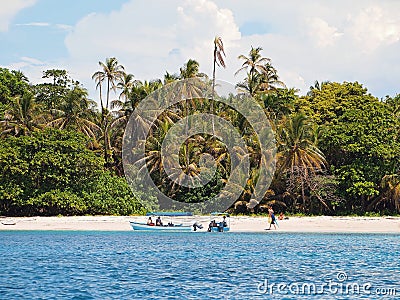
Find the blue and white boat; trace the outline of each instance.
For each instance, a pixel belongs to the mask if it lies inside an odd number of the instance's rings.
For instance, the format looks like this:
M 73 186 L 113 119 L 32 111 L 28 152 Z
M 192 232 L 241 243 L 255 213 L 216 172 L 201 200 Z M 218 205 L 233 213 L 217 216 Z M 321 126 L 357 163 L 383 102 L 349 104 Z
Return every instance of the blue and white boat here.
M 195 231 L 203 227 L 196 222 L 192 225 L 185 224 L 172 222 L 172 218 L 177 217 L 185 217 L 192 216 L 192 213 L 188 212 L 152 212 L 145 215 L 149 218 L 147 223 L 143 222 L 138 222 L 130 221 L 130 224 L 133 230 L 148 231 L 155 231 L 178 232 L 184 232 Z M 170 220 L 166 225 L 163 221 L 162 223 L 154 222 L 150 217 L 169 217 Z

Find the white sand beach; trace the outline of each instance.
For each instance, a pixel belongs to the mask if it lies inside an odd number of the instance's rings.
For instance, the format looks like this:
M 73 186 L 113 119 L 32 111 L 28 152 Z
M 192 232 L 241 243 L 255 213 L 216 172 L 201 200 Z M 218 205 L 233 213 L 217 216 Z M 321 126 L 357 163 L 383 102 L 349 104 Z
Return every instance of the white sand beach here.
M 278 221 L 279 226 L 276 230 L 272 227 L 270 231 L 265 230 L 269 225 L 266 217 L 234 216 L 230 218 L 231 230 L 234 232 L 326 232 L 349 233 L 400 233 L 400 217 L 333 217 L 329 216 L 307 217 L 291 217 L 287 220 Z M 74 216 L 72 217 L 4 217 L 0 218 L 0 230 L 86 230 L 109 231 L 132 231 L 129 221 L 145 221 L 147 217 L 141 216 Z M 182 217 L 179 222 L 187 224 L 192 224 L 197 221 L 207 228 L 210 218 L 209 216 L 194 216 L 192 217 Z

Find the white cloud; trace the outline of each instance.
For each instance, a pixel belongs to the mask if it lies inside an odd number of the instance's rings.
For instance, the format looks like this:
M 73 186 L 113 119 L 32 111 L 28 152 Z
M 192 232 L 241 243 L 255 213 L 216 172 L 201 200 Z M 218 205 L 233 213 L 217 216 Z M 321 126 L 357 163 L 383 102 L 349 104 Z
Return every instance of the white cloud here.
M 329 25 L 326 21 L 320 18 L 315 17 L 307 19 L 307 22 L 310 28 L 309 34 L 311 38 L 315 40 L 318 46 L 321 47 L 332 46 L 339 37 L 344 34 L 339 32 L 337 28 Z
M 5 31 L 7 31 L 10 23 L 13 17 L 21 10 L 25 8 L 33 5 L 36 1 L 37 0 L 14 0 L 10 1 L 2 1 L 1 5 L 0 6 L 0 32 Z
M 33 22 L 29 23 L 24 23 L 14 24 L 17 26 L 26 26 L 41 27 L 45 27 L 50 26 L 50 23 L 44 22 Z
M 71 31 L 73 28 L 73 26 L 65 24 L 56 24 L 56 26 L 55 24 L 56 28 L 67 31 Z
M 396 64 L 400 47 L 400 2 L 388 0 L 354 0 L 349 4 L 348 0 L 338 0 L 334 2 L 304 0 L 300 6 L 296 1 L 269 2 L 254 0 L 197 0 L 159 0 L 137 1 L 132 0 L 123 5 L 120 9 L 106 13 L 93 13 L 84 17 L 71 28 L 65 27 L 68 33 L 65 42 L 69 56 L 58 62 L 45 62 L 41 69 L 57 67 L 69 70 L 72 77 L 82 82 L 89 90 L 91 97 L 97 98 L 91 76 L 99 68 L 98 61 L 104 61 L 106 57 L 116 57 L 125 68 L 139 79 L 161 78 L 166 71 L 175 72 L 191 57 L 200 62 L 200 70 L 210 75 L 212 70 L 212 62 L 213 38 L 217 35 L 222 37 L 226 50 L 226 69 L 217 69 L 217 78 L 234 83 L 242 80 L 243 75 L 233 76 L 242 63 L 236 58 L 240 54 L 247 54 L 251 46 L 264 48 L 263 55 L 271 58 L 282 80 L 290 87 L 299 88 L 304 95 L 315 80 L 348 81 L 358 80 L 377 96 L 399 92 L 398 81 L 400 70 Z M 238 28 L 247 22 L 265 25 L 267 33 L 242 36 Z M 33 69 L 34 65 L 30 64 L 29 68 Z
M 126 69 L 140 79 L 150 79 L 162 76 L 166 71 L 175 72 L 190 58 L 198 60 L 202 71 L 210 74 L 212 69 L 213 49 L 213 40 L 216 34 L 222 36 L 226 47 L 234 47 L 241 37 L 238 27 L 235 23 L 232 12 L 228 9 L 221 9 L 213 2 L 206 0 L 196 1 L 192 0 L 184 1 L 179 0 L 167 1 L 150 0 L 145 2 L 131 1 L 122 6 L 121 10 L 106 14 L 91 14 L 80 20 L 68 35 L 65 41 L 70 55 L 70 60 L 74 66 L 74 72 L 80 73 L 85 72 L 85 84 L 89 87 L 95 84 L 89 79 L 97 69 L 99 60 L 104 61 L 106 57 L 115 56 Z M 150 9 L 157 6 L 157 10 Z
M 376 5 L 365 8 L 357 14 L 352 14 L 348 16 L 350 24 L 349 32 L 358 42 L 363 44 L 366 51 L 372 51 L 379 47 L 394 44 L 400 41 L 400 17 L 398 13 L 399 6 L 395 12 L 377 5 Z

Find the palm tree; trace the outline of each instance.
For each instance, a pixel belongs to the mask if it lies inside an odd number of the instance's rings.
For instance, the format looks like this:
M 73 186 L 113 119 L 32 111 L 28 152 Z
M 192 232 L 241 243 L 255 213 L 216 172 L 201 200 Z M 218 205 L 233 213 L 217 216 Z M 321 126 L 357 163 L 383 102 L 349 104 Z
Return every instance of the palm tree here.
M 221 66 L 224 68 L 226 67 L 224 59 L 225 54 L 223 44 L 221 37 L 215 37 L 214 42 L 213 63 L 213 69 L 212 90 L 212 96 L 211 103 L 210 108 L 211 106 L 211 113 L 213 116 L 214 112 L 214 102 L 215 82 L 216 78 L 215 74 L 216 70 L 216 65 Z M 215 136 L 215 132 L 214 117 L 212 117 L 212 133 L 213 137 Z
M 264 73 L 265 69 L 265 64 L 271 60 L 268 58 L 262 57 L 260 53 L 262 49 L 261 47 L 254 48 L 252 46 L 248 57 L 244 55 L 239 55 L 238 58 L 239 59 L 244 61 L 241 68 L 234 74 L 236 75 L 246 69 L 248 73 L 253 74 L 256 72 L 259 73 Z
M 116 91 L 117 87 L 117 82 L 120 82 L 124 77 L 125 72 L 123 66 L 118 64 L 118 60 L 114 57 L 110 58 L 106 58 L 105 64 L 104 62 L 98 62 L 102 70 L 95 72 L 92 76 L 96 83 L 96 88 L 99 88 L 100 92 L 100 96 L 102 121 L 101 124 L 103 132 L 104 150 L 104 156 L 106 164 L 108 164 L 109 160 L 111 148 L 110 143 L 111 114 L 109 112 L 109 104 L 110 92 L 111 90 Z M 104 106 L 102 99 L 101 87 L 106 79 L 107 83 L 106 106 Z
M 271 64 L 269 58 L 262 57 L 260 53 L 262 49 L 261 47 L 255 48 L 252 47 L 249 53 L 249 56 L 240 55 L 238 58 L 244 61 L 241 68 L 234 75 L 247 70 L 245 80 L 236 84 L 240 91 L 244 92 L 248 92 L 251 96 L 255 96 L 259 93 L 270 93 L 277 90 L 279 88 L 286 88 L 285 84 L 279 80 L 279 76 L 277 75 L 277 71 Z
M 4 114 L 4 119 L 0 123 L 3 129 L 1 134 L 12 134 L 16 136 L 23 135 L 29 135 L 31 132 L 39 130 L 46 121 L 46 114 L 41 112 L 41 107 L 39 104 L 35 103 L 35 99 L 32 93 L 26 92 L 21 96 L 17 96 L 11 99 L 10 109 L 6 110 Z
M 116 83 L 123 78 L 124 74 L 124 67 L 118 64 L 118 60 L 114 57 L 110 58 L 106 58 L 105 63 L 99 61 L 99 64 L 102 70 L 96 72 L 92 75 L 92 79 L 94 79 L 97 84 L 96 85 L 100 90 L 100 99 L 102 108 L 102 112 L 109 109 L 109 104 L 110 92 L 111 90 L 115 91 L 117 87 Z M 101 86 L 106 79 L 107 81 L 107 88 L 106 105 L 104 108 L 101 93 Z
M 56 127 L 60 129 L 69 129 L 76 130 L 83 133 L 94 140 L 96 139 L 96 133 L 101 131 L 100 127 L 94 122 L 94 111 L 89 108 L 96 103 L 95 102 L 87 98 L 87 91 L 79 86 L 75 85 L 72 90 L 69 91 L 58 109 L 54 109 L 53 112 L 57 115 L 55 119 L 47 123 L 46 127 Z
M 278 127 L 279 132 L 277 137 L 279 148 L 278 157 L 278 171 L 289 174 L 290 181 L 300 182 L 301 188 L 301 195 L 304 203 L 306 201 L 305 196 L 305 186 L 312 176 L 326 168 L 327 163 L 323 153 L 318 149 L 315 130 L 308 121 L 307 117 L 300 113 L 284 119 L 280 127 Z
M 199 76 L 199 64 L 196 60 L 190 59 L 185 63 L 184 67 L 180 68 L 180 77 L 183 79 L 194 78 Z M 189 99 L 195 106 L 195 100 L 194 102 L 193 98 L 199 98 L 194 96 L 190 97 L 191 94 L 195 95 L 196 93 L 196 87 L 188 86 L 187 88 L 185 85 L 186 92 L 183 94 L 186 94 L 185 107 L 185 113 L 187 117 L 189 114 Z M 189 153 L 190 152 L 186 151 L 186 156 L 185 160 L 189 162 Z M 185 143 L 186 143 L 186 149 L 190 149 L 189 148 L 188 142 L 189 144 L 188 138 Z M 188 129 L 189 123 L 188 125 L 188 120 L 187 118 L 186 127 L 186 135 Z
M 259 75 L 259 78 L 260 76 L 258 91 L 266 93 L 277 90 L 279 88 L 286 88 L 286 86 L 283 82 L 279 80 L 279 76 L 277 75 L 277 71 L 269 62 L 264 65 L 264 72 Z
M 11 73 L 15 76 L 18 81 L 22 81 L 28 83 L 29 83 L 29 80 L 28 79 L 22 71 L 18 70 L 12 70 Z
M 196 60 L 190 59 L 185 63 L 185 65 L 184 66 L 180 68 L 180 77 L 184 79 L 197 77 L 199 72 L 199 64 Z
M 213 62 L 213 91 L 214 93 L 215 83 L 216 76 L 215 75 L 216 69 L 216 65 L 221 66 L 224 68 L 226 67 L 224 59 L 225 54 L 224 49 L 223 43 L 221 37 L 215 37 L 214 42 Z
M 382 203 L 387 203 L 399 211 L 400 211 L 400 174 L 390 174 L 383 177 L 381 181 L 381 185 L 382 193 L 369 205 L 368 209 L 372 209 Z
M 247 70 L 247 74 L 246 81 L 247 79 L 248 90 L 251 95 L 255 95 L 256 91 L 255 88 L 257 80 L 259 80 L 258 75 L 268 73 L 268 71 L 266 68 L 266 64 L 271 60 L 268 58 L 262 57 L 260 53 L 262 49 L 261 47 L 254 48 L 252 46 L 248 56 L 242 55 L 238 56 L 238 60 L 239 59 L 243 61 L 242 67 L 234 74 L 236 75 L 241 72 Z
M 113 115 L 115 115 L 115 119 L 119 118 L 123 115 L 129 117 L 135 107 L 131 100 L 133 95 L 133 90 L 138 84 L 142 84 L 138 80 L 134 80 L 134 75 L 124 73 L 122 79 L 118 82 L 117 87 L 121 91 L 118 99 L 112 100 L 110 106 L 111 110 L 118 109 L 118 111 L 113 111 Z
M 164 85 L 174 82 L 179 79 L 179 75 L 175 74 L 171 74 L 167 71 L 165 75 L 164 76 Z
M 135 83 L 134 76 L 133 74 L 129 74 L 123 73 L 123 75 L 121 79 L 117 84 L 117 88 L 122 91 L 121 92 L 119 96 L 119 99 L 123 98 L 126 102 L 129 99 L 132 88 L 133 87 Z

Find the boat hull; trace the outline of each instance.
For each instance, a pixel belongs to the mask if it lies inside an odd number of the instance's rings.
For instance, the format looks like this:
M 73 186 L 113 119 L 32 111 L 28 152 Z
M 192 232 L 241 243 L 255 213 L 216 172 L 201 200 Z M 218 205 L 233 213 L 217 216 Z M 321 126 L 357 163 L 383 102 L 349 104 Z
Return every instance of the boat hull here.
M 176 232 L 180 232 L 185 231 L 183 232 L 193 231 L 193 226 L 184 225 L 164 226 L 150 226 L 144 223 L 133 222 L 129 222 L 133 230 L 142 231 L 155 231 Z
M 216 227 L 211 227 L 211 232 L 229 232 L 230 230 L 230 228 L 228 227 L 222 227 L 224 228 Z

